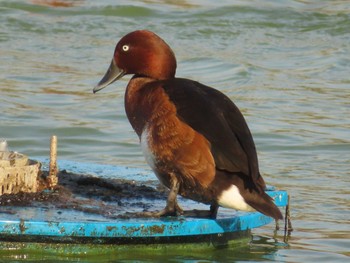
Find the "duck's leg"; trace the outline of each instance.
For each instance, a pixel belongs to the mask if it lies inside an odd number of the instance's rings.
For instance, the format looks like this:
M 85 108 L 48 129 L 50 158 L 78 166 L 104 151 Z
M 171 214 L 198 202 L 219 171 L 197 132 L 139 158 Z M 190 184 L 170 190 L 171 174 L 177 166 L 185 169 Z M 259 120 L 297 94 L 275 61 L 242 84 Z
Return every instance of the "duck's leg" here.
M 210 210 L 198 210 L 196 209 L 192 210 L 184 211 L 184 215 L 188 217 L 205 218 L 216 219 L 219 206 L 217 204 L 213 204 L 210 206 Z
M 218 211 L 219 205 L 215 203 L 216 204 L 212 204 L 210 207 L 210 218 L 212 219 L 216 219 Z
M 179 191 L 180 186 L 180 182 L 174 174 L 171 174 L 171 184 L 170 191 L 168 195 L 166 206 L 165 208 L 159 211 L 149 212 L 142 212 L 141 214 L 144 216 L 153 217 L 172 216 L 181 215 L 183 214 L 183 210 L 179 205 L 177 201 L 177 195 Z
M 177 199 L 177 195 L 180 187 L 180 184 L 177 178 L 173 175 L 171 179 L 171 186 L 170 191 L 168 195 L 166 206 L 164 209 L 158 212 L 158 216 L 174 216 L 180 214 L 184 213 L 183 212 L 182 208 L 178 205 Z

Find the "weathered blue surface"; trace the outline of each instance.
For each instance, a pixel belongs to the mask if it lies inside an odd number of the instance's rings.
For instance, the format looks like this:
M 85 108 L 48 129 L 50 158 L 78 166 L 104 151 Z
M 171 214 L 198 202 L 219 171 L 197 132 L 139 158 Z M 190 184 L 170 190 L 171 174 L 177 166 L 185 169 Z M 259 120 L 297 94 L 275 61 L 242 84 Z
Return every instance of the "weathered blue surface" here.
M 71 172 L 85 174 L 89 174 L 101 177 L 106 177 L 110 178 L 114 177 L 118 178 L 131 179 L 139 181 L 143 181 L 151 179 L 155 179 L 155 178 L 151 171 L 142 169 L 111 165 L 103 164 L 88 163 L 65 160 L 58 160 L 57 162 L 60 170 L 64 169 Z M 48 167 L 49 163 L 49 159 L 41 157 L 35 157 L 34 159 L 39 161 L 43 163 L 44 170 L 48 170 L 44 168 Z
M 55 240 L 71 238 L 73 239 L 86 238 L 93 242 L 93 239 L 104 239 L 104 242 L 109 239 L 115 239 L 132 240 L 133 242 L 138 239 L 149 238 L 172 238 L 200 236 L 218 235 L 243 231 L 262 226 L 272 222 L 272 218 L 268 217 L 257 212 L 249 213 L 242 212 L 230 213 L 225 213 L 216 220 L 208 219 L 177 217 L 173 217 L 158 219 L 152 219 L 148 218 L 142 219 L 138 218 L 111 220 L 99 220 L 93 221 L 89 218 L 80 217 L 78 221 L 62 220 L 53 220 L 50 216 L 50 210 L 45 210 L 45 217 L 41 220 L 33 220 L 26 218 L 9 219 L 5 218 L 6 214 L 1 214 L 0 221 L 0 240 L 24 240 L 28 241 L 28 238 L 33 241 L 42 239 L 49 240 Z M 79 163 L 68 161 L 59 161 L 59 167 L 76 173 L 86 173 L 101 176 L 116 176 L 129 177 L 138 174 L 143 176 L 149 179 L 150 172 L 138 169 L 106 165 Z M 267 192 L 275 201 L 278 206 L 286 206 L 288 197 L 286 191 L 276 191 L 272 190 Z M 46 160 L 40 159 L 45 165 Z

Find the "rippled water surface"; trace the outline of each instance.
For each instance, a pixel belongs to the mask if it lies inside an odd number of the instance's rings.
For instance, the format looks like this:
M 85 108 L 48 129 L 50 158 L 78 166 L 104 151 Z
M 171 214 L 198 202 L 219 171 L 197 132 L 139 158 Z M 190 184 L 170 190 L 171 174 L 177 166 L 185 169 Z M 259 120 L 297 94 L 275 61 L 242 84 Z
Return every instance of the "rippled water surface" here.
M 240 250 L 230 248 L 199 253 L 172 253 L 170 260 L 178 262 L 269 261 L 304 262 L 349 262 L 350 252 L 350 49 L 350 3 L 346 1 L 287 1 L 145 1 L 39 0 L 25 1 L 1 0 L 0 8 L 0 138 L 6 138 L 12 149 L 34 156 L 48 156 L 50 135 L 57 134 L 59 141 L 59 158 L 80 161 L 124 165 L 148 169 L 141 154 L 137 138 L 125 116 L 123 98 L 127 77 L 94 96 L 92 89 L 107 69 L 116 43 L 123 35 L 131 31 L 144 28 L 154 31 L 168 42 L 176 54 L 178 62 L 177 76 L 190 78 L 212 86 L 228 94 L 245 115 L 257 145 L 261 169 L 267 182 L 289 192 L 292 198 L 292 213 L 294 230 L 287 243 L 283 241 L 283 233 L 279 232 L 274 237 L 272 225 L 253 231 L 252 239 L 245 242 Z M 19 260 L 23 258 L 35 261 L 37 255 L 15 251 L 7 259 Z M 115 255 L 115 260 L 142 260 L 141 254 Z M 164 262 L 166 256 L 156 254 L 143 260 Z

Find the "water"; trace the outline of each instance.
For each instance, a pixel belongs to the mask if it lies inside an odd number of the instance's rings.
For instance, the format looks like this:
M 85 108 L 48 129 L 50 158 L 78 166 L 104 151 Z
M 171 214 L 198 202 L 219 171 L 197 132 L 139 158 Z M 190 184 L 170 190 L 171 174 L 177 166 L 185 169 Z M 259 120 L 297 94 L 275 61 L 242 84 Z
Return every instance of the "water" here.
M 120 37 L 131 31 L 144 28 L 154 31 L 167 41 L 176 53 L 178 62 L 177 76 L 194 79 L 223 91 L 232 98 L 245 115 L 257 145 L 261 169 L 267 182 L 289 192 L 292 198 L 292 215 L 295 230 L 286 244 L 280 231 L 274 238 L 272 226 L 253 230 L 253 236 L 239 250 L 230 248 L 191 254 L 179 252 L 171 254 L 171 260 L 178 262 L 264 261 L 309 262 L 346 262 L 350 256 L 350 76 L 350 3 L 346 1 L 195 1 L 122 1 L 102 0 L 58 1 L 41 0 L 23 1 L 1 0 L 0 5 L 0 111 L 0 138 L 7 138 L 10 148 L 34 156 L 48 156 L 50 135 L 57 134 L 59 141 L 59 158 L 79 161 L 123 165 L 148 169 L 142 156 L 138 141 L 125 116 L 123 102 L 124 89 L 128 81 L 127 77 L 97 94 L 92 94 L 92 87 L 100 80 L 108 66 L 116 43 Z M 19 251 L 13 253 L 6 259 L 21 260 L 38 260 L 36 253 Z M 114 255 L 103 259 L 125 261 L 142 260 L 141 254 Z M 147 256 L 143 260 L 164 262 L 164 255 L 155 253 Z M 96 260 L 88 257 L 79 260 L 87 262 Z

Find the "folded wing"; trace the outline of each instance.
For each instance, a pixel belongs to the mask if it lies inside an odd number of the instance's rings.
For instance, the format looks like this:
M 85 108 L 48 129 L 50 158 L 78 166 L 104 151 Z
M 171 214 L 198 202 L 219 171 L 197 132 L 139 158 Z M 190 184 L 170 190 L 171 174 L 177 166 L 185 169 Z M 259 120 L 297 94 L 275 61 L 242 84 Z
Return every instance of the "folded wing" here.
M 219 91 L 194 81 L 183 79 L 177 79 L 170 81 L 164 81 L 163 87 L 172 102 L 176 105 L 178 118 L 200 133 L 204 135 L 211 144 L 211 152 L 214 158 L 216 165 L 216 169 L 231 172 L 239 172 L 251 178 L 253 182 L 257 182 L 260 176 L 259 172 L 258 161 L 255 145 L 250 131 L 242 114 L 234 103 L 225 95 Z

